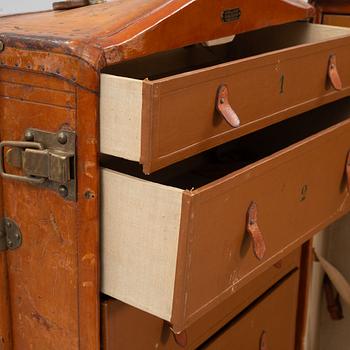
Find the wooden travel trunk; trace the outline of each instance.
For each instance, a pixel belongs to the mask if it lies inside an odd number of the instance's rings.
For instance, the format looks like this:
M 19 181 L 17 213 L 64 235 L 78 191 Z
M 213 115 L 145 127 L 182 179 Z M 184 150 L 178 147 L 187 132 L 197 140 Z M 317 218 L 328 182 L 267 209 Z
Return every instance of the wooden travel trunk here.
M 300 347 L 305 329 L 305 310 L 311 253 L 309 241 L 315 233 L 350 210 L 350 71 L 347 63 L 350 58 L 350 29 L 309 24 L 315 9 L 301 0 L 111 0 L 94 5 L 76 1 L 54 4 L 57 11 L 0 17 L 0 350 L 100 349 L 101 343 L 107 350 L 157 348 L 161 349 L 188 348 L 227 349 L 233 344 L 253 349 L 270 341 L 272 349 Z M 175 338 L 159 339 L 159 329 Z M 133 323 L 137 331 L 145 327 L 138 338 L 130 329 Z M 283 331 L 276 335 L 276 325 L 281 324 Z M 101 304 L 103 325 L 101 333 L 100 310 Z

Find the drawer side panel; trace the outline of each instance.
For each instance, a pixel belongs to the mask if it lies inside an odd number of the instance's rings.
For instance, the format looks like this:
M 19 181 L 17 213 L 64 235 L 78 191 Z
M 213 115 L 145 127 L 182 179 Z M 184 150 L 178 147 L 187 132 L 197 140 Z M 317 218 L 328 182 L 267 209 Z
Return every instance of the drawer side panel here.
M 138 80 L 102 74 L 101 80 L 100 122 L 101 144 L 101 152 L 107 154 L 115 155 L 119 157 L 134 161 L 140 161 L 141 153 L 141 126 L 143 98 L 142 99 L 143 82 Z
M 171 317 L 176 270 L 183 190 L 158 185 L 109 170 L 102 169 L 102 191 L 103 195 L 102 206 L 102 256 L 103 262 L 102 291 L 106 294 L 169 321 Z

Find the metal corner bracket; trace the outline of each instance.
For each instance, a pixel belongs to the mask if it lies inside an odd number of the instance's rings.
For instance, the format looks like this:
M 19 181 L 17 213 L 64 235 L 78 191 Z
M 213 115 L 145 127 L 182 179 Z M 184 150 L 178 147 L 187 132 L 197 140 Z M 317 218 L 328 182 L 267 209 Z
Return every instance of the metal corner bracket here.
M 17 224 L 12 220 L 8 218 L 4 218 L 0 220 L 0 251 L 14 250 L 18 248 L 22 245 L 22 235 L 20 230 Z

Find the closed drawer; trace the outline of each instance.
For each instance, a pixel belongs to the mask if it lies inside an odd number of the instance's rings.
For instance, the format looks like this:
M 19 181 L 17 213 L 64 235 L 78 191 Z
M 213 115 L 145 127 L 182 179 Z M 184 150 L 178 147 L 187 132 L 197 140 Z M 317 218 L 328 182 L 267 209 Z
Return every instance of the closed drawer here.
M 349 95 L 350 75 L 348 64 L 350 57 L 350 29 L 314 25 L 306 23 L 294 23 L 240 35 L 231 43 L 210 48 L 199 45 L 125 63 L 108 69 L 101 77 L 101 152 L 141 163 L 146 174 L 266 126 Z M 332 56 L 336 61 L 336 66 L 343 85 L 340 91 L 335 90 L 328 77 Z M 227 98 L 218 98 L 218 91 L 221 86 L 227 86 Z M 222 101 L 232 106 L 222 113 L 218 108 Z M 224 116 L 234 122 L 233 126 L 226 121 Z
M 325 14 L 327 15 L 323 15 L 323 23 L 329 25 L 335 26 L 350 27 L 350 14 L 346 15 L 339 15 Z
M 115 299 L 108 298 L 102 301 L 101 313 L 102 327 L 102 342 L 104 350 L 114 350 L 125 349 L 142 350 L 147 349 L 170 350 L 178 350 L 179 346 L 171 332 L 169 324 L 158 318 L 128 305 Z M 190 326 L 187 332 L 187 344 L 184 349 L 195 349 L 207 340 L 221 328 L 241 312 L 270 288 L 290 272 L 299 268 L 301 256 L 301 249 L 299 248 L 277 264 L 266 271 L 249 283 L 233 296 Z
M 133 169 L 133 165 L 113 158 L 102 159 L 104 164 L 115 170 L 102 169 L 102 224 L 103 292 L 107 294 L 173 323 L 175 330 L 182 330 L 220 303 L 305 241 L 326 225 L 348 211 L 350 207 L 348 184 L 350 175 L 350 164 L 346 167 L 350 146 L 350 97 L 267 128 L 170 167 L 151 176 L 143 176 L 141 171 Z
M 207 344 L 199 349 L 214 350 L 240 349 L 249 350 L 295 350 L 295 344 L 296 316 L 298 300 L 298 273 L 291 276 L 283 283 L 267 294 L 262 300 L 257 302 L 240 317 L 229 325 Z

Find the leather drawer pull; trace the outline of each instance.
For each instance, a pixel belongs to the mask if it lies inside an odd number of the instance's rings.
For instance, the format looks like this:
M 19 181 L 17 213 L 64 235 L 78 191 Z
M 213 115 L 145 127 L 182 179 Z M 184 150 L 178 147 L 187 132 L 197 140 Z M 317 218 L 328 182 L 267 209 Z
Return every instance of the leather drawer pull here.
M 247 221 L 247 231 L 252 239 L 253 249 L 255 255 L 258 260 L 262 260 L 263 259 L 266 252 L 266 247 L 264 239 L 260 229 L 258 225 L 258 213 L 257 206 L 256 202 L 252 202 L 248 210 Z
M 173 333 L 174 339 L 177 345 L 178 345 L 183 348 L 187 347 L 188 339 L 187 335 L 187 331 L 185 330 L 179 333 L 177 333 L 170 327 L 171 332 Z
M 330 57 L 328 71 L 328 76 L 331 84 L 334 89 L 338 91 L 342 90 L 342 82 L 337 68 L 336 57 L 337 56 L 333 55 Z
M 260 346 L 259 350 L 268 350 L 267 339 L 267 332 L 265 331 L 264 330 L 260 338 Z
M 349 193 L 350 191 L 350 151 L 348 154 L 346 166 L 346 169 L 347 181 Z
M 331 318 L 333 320 L 338 321 L 336 320 L 341 320 L 344 318 L 342 305 L 340 299 L 340 295 L 335 290 L 335 288 L 332 282 L 327 274 L 325 274 L 323 281 L 323 288 L 325 296 L 328 311 Z
M 229 98 L 228 97 L 229 93 L 227 85 L 222 85 L 218 88 L 217 97 L 216 108 L 217 110 L 223 117 L 232 127 L 237 128 L 240 126 L 240 119 L 232 108 L 229 102 Z

